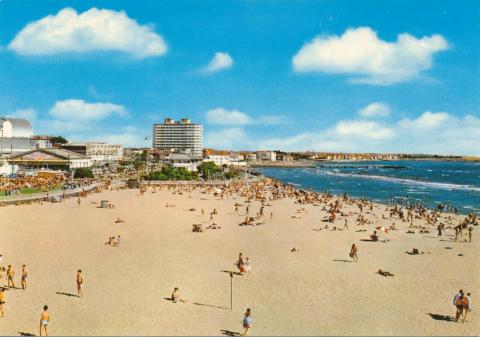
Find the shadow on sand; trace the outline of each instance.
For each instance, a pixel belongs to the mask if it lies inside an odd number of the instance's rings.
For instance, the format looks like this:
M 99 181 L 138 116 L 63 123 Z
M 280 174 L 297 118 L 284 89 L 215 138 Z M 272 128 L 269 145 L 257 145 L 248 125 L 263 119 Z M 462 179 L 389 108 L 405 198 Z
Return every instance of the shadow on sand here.
M 79 297 L 78 295 L 70 293 L 60 292 L 56 292 L 56 294 L 67 296 L 72 297 Z
M 241 336 L 241 333 L 237 332 L 235 332 L 228 330 L 220 330 L 223 335 L 230 336 Z
M 434 320 L 441 320 L 450 322 L 454 322 L 454 318 L 452 316 L 436 314 L 428 313 Z
M 36 336 L 36 335 L 31 333 L 25 332 L 19 332 L 17 333 L 21 336 Z
M 335 259 L 331 261 L 340 262 L 349 262 L 347 263 L 354 262 L 352 260 L 340 259 Z
M 239 276 L 243 276 L 243 274 L 239 272 L 236 272 L 225 270 L 220 271 L 224 273 L 229 273 L 231 272 L 235 275 Z
M 193 302 L 194 305 L 202 306 L 213 307 L 211 308 L 227 309 L 227 310 L 231 308 L 229 308 L 223 307 L 209 304 L 205 304 L 196 302 Z

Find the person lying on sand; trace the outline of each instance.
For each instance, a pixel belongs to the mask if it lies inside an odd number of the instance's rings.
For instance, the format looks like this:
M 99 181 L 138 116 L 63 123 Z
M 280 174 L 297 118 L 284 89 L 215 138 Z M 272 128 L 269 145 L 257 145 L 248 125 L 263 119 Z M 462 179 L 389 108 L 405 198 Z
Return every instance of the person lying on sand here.
M 202 224 L 193 224 L 192 227 L 192 232 L 203 232 Z
M 221 227 L 214 223 L 213 223 L 206 228 L 208 229 L 221 229 Z
M 117 218 L 115 221 L 115 223 L 123 223 L 126 221 L 119 219 L 121 218 Z
M 394 275 L 387 271 L 382 271 L 380 268 L 377 272 L 378 274 L 386 277 L 391 276 L 393 277 Z
M 179 292 L 179 288 L 177 287 L 175 287 L 171 295 L 171 300 L 175 303 L 180 303 L 178 302 L 185 303 L 188 301 L 186 299 L 182 299 L 180 296 Z
M 291 252 L 299 252 L 299 249 L 297 247 L 293 247 L 291 250 Z

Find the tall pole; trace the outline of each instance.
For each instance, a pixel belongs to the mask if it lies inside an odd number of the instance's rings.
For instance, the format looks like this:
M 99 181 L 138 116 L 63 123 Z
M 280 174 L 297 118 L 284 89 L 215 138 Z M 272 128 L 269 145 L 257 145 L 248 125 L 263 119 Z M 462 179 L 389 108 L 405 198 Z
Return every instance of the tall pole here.
M 231 284 L 231 301 L 230 308 L 232 311 L 233 305 L 233 272 L 230 272 Z

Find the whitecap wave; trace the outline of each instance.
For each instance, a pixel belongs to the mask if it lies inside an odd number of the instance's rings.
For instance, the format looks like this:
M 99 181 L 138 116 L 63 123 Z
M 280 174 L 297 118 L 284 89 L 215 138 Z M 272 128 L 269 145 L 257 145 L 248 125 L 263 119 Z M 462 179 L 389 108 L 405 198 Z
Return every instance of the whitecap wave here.
M 374 175 L 368 175 L 349 173 L 343 173 L 327 171 L 317 171 L 318 173 L 337 176 L 341 176 L 357 178 L 377 180 L 385 181 L 394 183 L 416 185 L 437 189 L 456 190 L 463 190 L 480 192 L 480 187 L 473 186 L 469 185 L 464 185 L 448 183 L 430 182 L 404 178 L 398 178 L 382 176 Z

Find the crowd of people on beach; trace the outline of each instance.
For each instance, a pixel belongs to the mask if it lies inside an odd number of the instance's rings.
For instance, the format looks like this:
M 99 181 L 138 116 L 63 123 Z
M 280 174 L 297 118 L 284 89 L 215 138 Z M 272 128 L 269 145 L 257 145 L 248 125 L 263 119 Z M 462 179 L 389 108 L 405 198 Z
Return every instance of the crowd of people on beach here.
M 66 181 L 66 177 L 63 175 L 50 175 L 46 176 L 34 175 L 26 175 L 13 178 L 4 177 L 0 176 L 0 191 L 3 191 L 5 195 L 14 195 L 18 194 L 20 190 L 28 188 L 33 188 L 44 191 L 48 191 L 51 190 L 60 184 Z
M 332 194 L 301 190 L 272 179 L 266 178 L 248 182 L 242 181 L 234 181 L 221 185 L 197 184 L 164 184 L 160 186 L 140 186 L 139 191 L 142 197 L 150 187 L 153 194 L 160 190 L 166 190 L 176 196 L 198 191 L 203 195 L 212 195 L 221 200 L 231 198 L 237 200 L 232 208 L 235 215 L 245 217 L 240 226 L 254 226 L 262 224 L 268 216 L 265 210 L 276 200 L 291 198 L 301 208 L 296 210 L 295 217 L 305 213 L 304 205 L 318 206 L 321 211 L 326 213 L 326 217 L 318 220 L 331 224 L 320 229 L 329 230 L 348 231 L 351 217 L 350 226 L 358 226 L 360 232 L 367 231 L 366 226 L 372 225 L 375 230 L 364 240 L 376 242 L 389 242 L 381 238 L 398 229 L 398 224 L 404 224 L 410 234 L 425 233 L 437 229 L 439 237 L 447 233 L 454 233 L 452 241 L 457 241 L 465 235 L 468 242 L 472 241 L 473 226 L 478 226 L 478 216 L 473 213 L 469 215 L 460 223 L 456 223 L 456 218 L 451 216 L 443 210 L 429 209 L 420 204 L 395 204 L 383 206 L 375 205 L 371 200 L 350 198 L 347 194 L 336 196 Z M 455 323 L 462 317 L 462 322 L 466 322 L 467 313 L 471 310 L 471 293 L 464 294 L 461 289 L 453 301 L 456 308 Z M 250 275 L 252 270 L 251 260 L 240 253 L 234 265 L 240 275 Z M 222 229 L 214 221 L 219 212 L 215 208 L 206 214 L 204 209 L 199 210 L 192 208 L 187 211 L 196 212 L 200 211 L 202 217 L 208 217 L 209 225 L 206 229 Z M 45 305 L 40 320 L 40 334 L 48 335 L 47 328 L 50 321 L 49 307 Z M 392 222 L 390 226 L 378 226 L 372 218 L 373 207 L 380 207 L 383 211 L 381 217 Z M 248 335 L 253 323 L 251 308 L 245 312 L 242 324 L 244 336 Z M 7 288 L 15 288 L 13 267 L 9 265 L 7 269 L 3 270 L 6 274 Z M 180 295 L 179 287 L 175 287 L 170 297 L 173 303 L 187 303 L 188 301 Z M 83 297 L 83 273 L 78 269 L 76 279 L 78 297 Z M 348 254 L 353 262 L 358 262 L 359 243 L 352 243 Z M 121 239 L 120 235 L 112 235 L 105 244 L 111 246 L 118 246 Z M 4 318 L 5 292 L 0 287 L 0 315 Z M 27 269 L 23 264 L 21 281 L 22 289 L 27 289 Z M 379 268 L 377 274 L 386 277 L 392 277 L 395 275 Z M 202 232 L 203 228 L 201 224 L 194 224 L 192 232 Z M 258 212 L 253 211 L 253 202 L 259 203 Z M 348 211 L 346 206 L 355 206 L 356 212 Z M 291 251 L 300 252 L 299 248 L 295 246 Z M 270 221 L 274 216 L 273 211 L 269 212 Z M 412 256 L 420 252 L 415 247 Z M 243 204 L 238 202 L 238 198 L 244 198 Z M 124 223 L 118 217 L 115 223 Z M 176 207 L 167 203 L 166 207 Z M 0 280 L 3 272 L 0 268 Z

